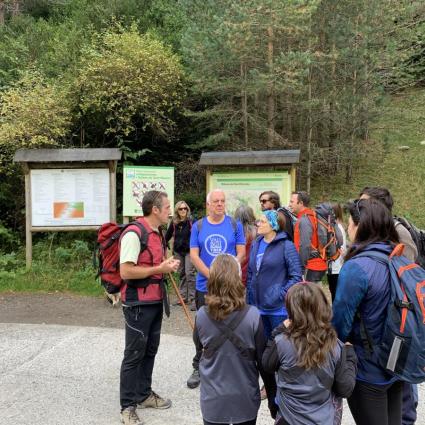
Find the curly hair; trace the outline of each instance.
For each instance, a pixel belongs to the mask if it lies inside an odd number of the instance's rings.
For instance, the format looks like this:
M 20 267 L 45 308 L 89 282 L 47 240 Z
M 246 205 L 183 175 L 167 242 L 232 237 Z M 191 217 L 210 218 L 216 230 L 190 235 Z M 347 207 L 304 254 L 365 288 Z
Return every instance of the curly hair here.
M 332 312 L 331 307 L 322 289 L 317 284 L 308 282 L 302 282 L 291 287 L 288 292 L 286 298 L 286 307 L 290 321 L 286 331 L 288 337 L 293 343 L 297 352 L 298 361 L 297 366 L 307 369 L 311 369 L 322 366 L 326 361 L 329 355 L 335 348 L 337 341 L 337 336 L 335 331 L 331 324 Z
M 207 286 L 208 290 L 208 294 L 205 298 L 209 313 L 215 320 L 223 320 L 231 313 L 236 310 L 241 310 L 246 306 L 245 295 L 245 288 L 241 280 L 241 271 L 239 262 L 235 257 L 229 254 L 220 254 L 214 260 L 210 268 L 210 273 Z

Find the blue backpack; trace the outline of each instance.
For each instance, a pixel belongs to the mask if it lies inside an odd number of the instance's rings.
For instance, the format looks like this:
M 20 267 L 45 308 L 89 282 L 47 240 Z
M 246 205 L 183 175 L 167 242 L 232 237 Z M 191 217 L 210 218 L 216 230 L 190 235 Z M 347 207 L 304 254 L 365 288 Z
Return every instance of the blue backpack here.
M 367 351 L 373 352 L 381 366 L 400 380 L 412 383 L 420 383 L 425 381 L 425 270 L 401 255 L 404 246 L 400 244 L 396 246 L 390 256 L 378 251 L 370 251 L 358 254 L 354 257 L 368 257 L 388 266 L 390 273 L 391 292 L 382 340 L 379 345 L 374 344 L 367 332 L 363 322 L 360 316 L 360 329 L 363 339 L 368 346 Z

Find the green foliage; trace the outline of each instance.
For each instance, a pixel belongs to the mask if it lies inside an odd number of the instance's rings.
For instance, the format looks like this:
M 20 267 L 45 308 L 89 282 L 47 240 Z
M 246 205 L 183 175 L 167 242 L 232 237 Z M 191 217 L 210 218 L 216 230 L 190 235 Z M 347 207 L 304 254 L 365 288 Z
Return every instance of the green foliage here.
M 52 146 L 57 146 L 64 140 L 71 123 L 71 115 L 66 92 L 56 85 L 48 82 L 36 71 L 30 70 L 24 74 L 20 80 L 0 95 L 0 164 L 3 168 L 2 173 L 7 172 L 13 154 L 17 149 L 26 148 L 34 148 Z
M 150 35 L 140 35 L 134 25 L 128 30 L 118 27 L 118 31 L 106 31 L 91 48 L 86 49 L 75 89 L 79 97 L 79 104 L 84 121 L 89 121 L 93 118 L 99 120 L 105 134 L 119 141 L 124 140 L 137 129 L 137 122 L 141 123 L 142 131 L 148 128 L 155 134 L 167 139 L 175 124 L 172 118 L 173 111 L 181 107 L 183 92 L 183 71 L 178 58 L 158 40 Z

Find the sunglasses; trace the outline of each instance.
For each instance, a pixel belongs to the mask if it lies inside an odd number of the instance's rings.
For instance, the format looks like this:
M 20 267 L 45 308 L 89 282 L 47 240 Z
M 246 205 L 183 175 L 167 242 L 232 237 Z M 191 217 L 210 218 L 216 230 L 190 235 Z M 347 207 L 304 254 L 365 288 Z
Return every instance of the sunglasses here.
M 177 209 L 180 211 L 186 211 L 189 209 L 186 207 L 181 207 Z
M 263 204 L 270 201 L 270 199 L 261 199 L 258 201 L 262 204 Z

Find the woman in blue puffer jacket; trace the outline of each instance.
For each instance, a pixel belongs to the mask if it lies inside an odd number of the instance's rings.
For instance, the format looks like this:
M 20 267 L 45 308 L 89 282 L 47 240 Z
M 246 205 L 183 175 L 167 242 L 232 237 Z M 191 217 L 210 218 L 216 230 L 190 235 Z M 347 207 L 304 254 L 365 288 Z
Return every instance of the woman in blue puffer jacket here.
M 378 364 L 373 346 L 381 343 L 390 295 L 390 276 L 388 266 L 366 255 L 374 251 L 389 255 L 398 241 L 398 237 L 390 211 L 379 201 L 369 199 L 367 200 L 358 200 L 348 206 L 349 215 L 348 234 L 353 243 L 345 257 L 345 262 L 339 274 L 337 290 L 333 306 L 333 322 L 339 339 L 344 342 L 348 341 L 352 343 L 358 358 L 358 370 L 355 389 L 347 402 L 357 425 L 401 425 L 402 390 L 403 385 L 388 373 Z
M 294 284 L 302 281 L 302 270 L 299 255 L 294 245 L 285 232 L 279 232 L 278 213 L 274 210 L 264 211 L 257 223 L 257 232 L 259 236 L 252 245 L 248 267 L 247 288 L 247 303 L 257 307 L 260 312 L 264 327 L 265 334 L 269 340 L 273 330 L 287 318 L 287 313 L 285 307 L 285 299 L 288 289 Z

